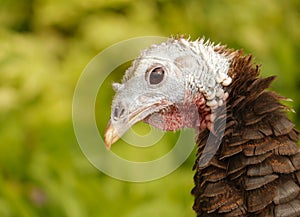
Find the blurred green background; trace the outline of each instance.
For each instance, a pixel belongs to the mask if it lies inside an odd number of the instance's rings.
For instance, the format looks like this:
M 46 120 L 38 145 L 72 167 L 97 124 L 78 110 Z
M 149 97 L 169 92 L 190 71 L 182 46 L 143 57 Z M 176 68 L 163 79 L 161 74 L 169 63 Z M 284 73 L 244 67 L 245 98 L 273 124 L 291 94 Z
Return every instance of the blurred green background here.
M 162 179 L 146 183 L 129 183 L 116 180 L 105 175 L 93 167 L 82 153 L 74 135 L 71 116 L 73 92 L 80 75 L 87 64 L 94 56 L 107 47 L 122 40 L 138 36 L 167 36 L 185 33 L 193 39 L 203 36 L 237 49 L 243 48 L 246 53 L 254 53 L 256 63 L 262 64 L 262 75 L 278 75 L 272 89 L 295 100 L 290 104 L 297 112 L 289 115 L 300 129 L 300 58 L 300 0 L 263 0 L 259 1 L 221 0 L 152 0 L 139 1 L 119 0 L 0 0 L 0 163 L 0 217 L 33 217 L 37 216 L 66 217 L 104 217 L 119 216 L 123 217 L 178 216 L 195 216 L 192 210 L 193 197 L 189 194 L 193 184 L 192 178 L 194 173 L 191 169 L 194 161 L 194 154 L 176 171 Z M 105 95 L 96 104 L 105 112 L 98 117 L 99 130 L 102 134 L 109 117 L 110 103 L 113 94 L 110 83 L 121 79 L 124 68 L 107 79 Z M 175 133 L 164 139 L 164 143 L 172 145 Z M 134 128 L 138 131 L 147 131 L 147 126 L 140 124 Z M 130 148 L 122 150 L 130 155 Z

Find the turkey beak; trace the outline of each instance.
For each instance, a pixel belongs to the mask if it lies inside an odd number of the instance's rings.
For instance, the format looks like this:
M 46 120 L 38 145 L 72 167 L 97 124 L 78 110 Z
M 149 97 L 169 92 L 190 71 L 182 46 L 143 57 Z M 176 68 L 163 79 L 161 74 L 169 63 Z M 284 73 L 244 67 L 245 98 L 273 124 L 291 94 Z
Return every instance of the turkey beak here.
M 139 121 L 144 120 L 148 116 L 155 112 L 157 112 L 170 104 L 165 101 L 161 100 L 157 100 L 143 105 L 140 101 L 132 108 L 127 110 L 122 108 L 127 108 L 130 106 L 121 106 L 121 103 L 114 107 L 110 121 L 108 123 L 104 136 L 104 141 L 107 149 L 109 150 L 112 144 L 116 142 L 129 128 Z M 149 98 L 152 100 L 154 99 Z
M 110 150 L 112 144 L 116 142 L 120 137 L 119 138 L 118 133 L 116 129 L 113 124 L 112 124 L 110 120 L 109 122 L 106 129 L 104 136 L 104 140 L 107 150 Z
M 126 113 L 121 111 L 124 110 L 119 108 L 121 107 L 115 107 L 113 111 L 112 116 L 109 122 L 108 123 L 104 136 L 104 141 L 106 145 L 106 148 L 109 150 L 112 144 L 116 142 L 129 128 L 139 121 L 143 120 L 144 118 L 155 111 L 155 107 L 159 107 L 156 103 L 154 104 L 149 105 L 151 106 L 144 106 L 138 105 L 140 106 L 130 111 L 125 114 Z

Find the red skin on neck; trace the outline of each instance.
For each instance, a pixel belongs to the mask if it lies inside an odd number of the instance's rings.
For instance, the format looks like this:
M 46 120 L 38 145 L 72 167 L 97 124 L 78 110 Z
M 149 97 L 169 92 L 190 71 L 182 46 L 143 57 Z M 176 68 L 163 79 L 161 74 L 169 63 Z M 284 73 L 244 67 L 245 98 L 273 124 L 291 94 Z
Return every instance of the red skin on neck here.
M 154 126 L 155 127 L 165 131 L 174 131 L 179 130 L 183 128 L 193 128 L 197 130 L 197 131 L 202 130 L 206 128 L 211 128 L 212 124 L 210 117 L 211 117 L 211 109 L 206 104 L 205 98 L 202 94 L 198 94 L 190 100 L 187 98 L 184 103 L 171 105 L 164 109 L 147 117 L 144 121 Z

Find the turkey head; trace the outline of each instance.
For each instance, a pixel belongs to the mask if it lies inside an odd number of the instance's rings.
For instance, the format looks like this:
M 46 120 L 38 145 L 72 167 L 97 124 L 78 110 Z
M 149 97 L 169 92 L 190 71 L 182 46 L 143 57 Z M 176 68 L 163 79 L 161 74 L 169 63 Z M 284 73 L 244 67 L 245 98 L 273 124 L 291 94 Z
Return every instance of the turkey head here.
M 165 43 L 158 45 L 153 45 L 148 49 L 143 51 L 126 72 L 121 84 L 117 83 L 113 84 L 113 87 L 116 92 L 112 105 L 111 116 L 105 135 L 105 142 L 108 149 L 115 142 L 133 125 L 137 122 L 142 120 L 162 130 L 174 131 L 185 127 L 194 128 L 198 132 L 204 129 L 208 129 L 213 131 L 213 124 L 215 117 L 214 110 L 225 104 L 228 94 L 225 88 L 232 83 L 232 79 L 229 74 L 230 62 L 234 55 L 234 52 L 225 52 L 224 47 L 207 42 L 202 39 L 191 42 L 183 38 L 176 39 L 170 39 Z
M 108 149 L 129 128 L 137 122 L 142 120 L 163 130 L 177 130 L 185 127 L 196 128 L 198 152 L 194 168 L 196 172 L 194 178 L 195 186 L 191 192 L 195 197 L 193 208 L 196 212 L 198 217 L 219 216 L 223 217 L 244 216 L 273 216 L 277 217 L 287 216 L 300 217 L 300 151 L 297 145 L 299 132 L 294 128 L 294 124 L 288 119 L 285 112 L 290 109 L 279 101 L 286 99 L 273 92 L 266 90 L 275 77 L 259 78 L 259 66 L 253 64 L 251 55 L 243 56 L 240 51 L 235 51 L 201 40 L 192 42 L 183 38 L 169 39 L 166 43 L 153 46 L 142 52 L 127 71 L 121 84 L 114 84 L 116 94 L 113 101 L 111 119 L 105 134 L 105 141 Z

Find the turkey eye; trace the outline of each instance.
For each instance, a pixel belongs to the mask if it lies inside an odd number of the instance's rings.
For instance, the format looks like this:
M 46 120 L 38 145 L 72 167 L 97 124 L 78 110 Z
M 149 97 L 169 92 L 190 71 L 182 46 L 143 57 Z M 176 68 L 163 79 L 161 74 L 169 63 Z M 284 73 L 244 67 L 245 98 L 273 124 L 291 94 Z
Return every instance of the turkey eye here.
M 158 68 L 154 68 L 151 72 L 150 70 L 149 81 L 152 86 L 153 85 L 158 84 L 163 80 L 165 72 L 163 68 L 161 67 L 156 67 Z

